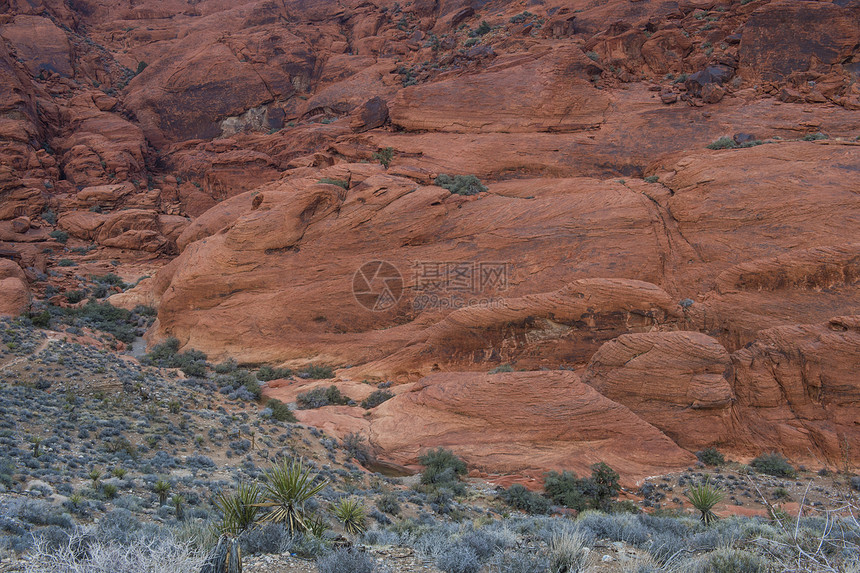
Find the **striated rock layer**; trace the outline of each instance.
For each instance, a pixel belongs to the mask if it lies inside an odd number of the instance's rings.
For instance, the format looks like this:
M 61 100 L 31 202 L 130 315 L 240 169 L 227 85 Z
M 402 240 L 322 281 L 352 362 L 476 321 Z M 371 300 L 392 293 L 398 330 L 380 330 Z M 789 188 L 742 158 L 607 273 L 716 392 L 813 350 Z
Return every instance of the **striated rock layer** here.
M 336 367 L 340 384 L 354 391 L 363 380 L 395 382 L 396 397 L 370 413 L 345 406 L 300 415 L 334 432 L 361 431 L 392 461 L 411 464 L 423 447 L 452 446 L 485 471 L 530 472 L 568 467 L 581 471 L 600 458 L 635 476 L 689 464 L 691 451 L 713 444 L 741 458 L 772 449 L 821 465 L 856 456 L 857 311 L 860 300 L 860 200 L 856 181 L 860 155 L 860 5 L 855 1 L 780 0 L 742 3 L 628 1 L 463 2 L 183 0 L 137 2 L 17 0 L 3 3 L 0 32 L 0 313 L 42 312 L 47 299 L 87 287 L 90 271 L 116 272 L 139 286 L 110 298 L 116 305 L 158 307 L 150 343 L 172 336 L 218 360 Z M 488 191 L 462 197 L 434 184 L 440 175 L 477 175 Z M 266 391 L 294 401 L 293 383 Z

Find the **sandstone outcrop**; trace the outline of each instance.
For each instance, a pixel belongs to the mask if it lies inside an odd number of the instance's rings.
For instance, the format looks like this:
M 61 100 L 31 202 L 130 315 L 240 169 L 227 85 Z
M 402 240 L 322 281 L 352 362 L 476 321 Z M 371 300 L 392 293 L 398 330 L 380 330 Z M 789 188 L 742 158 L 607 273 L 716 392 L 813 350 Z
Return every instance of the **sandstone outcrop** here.
M 431 446 L 441 445 L 453 449 L 474 467 L 499 472 L 539 475 L 546 469 L 570 469 L 581 475 L 588 473 L 590 464 L 605 461 L 629 477 L 643 477 L 658 467 L 664 471 L 685 466 L 694 461 L 694 457 L 625 407 L 606 398 L 579 380 L 575 373 L 555 371 L 488 374 L 468 373 L 438 374 L 427 377 L 409 391 L 387 401 L 377 408 L 370 426 L 370 438 L 391 460 L 404 465 L 414 463 L 418 455 Z M 401 431 L 405 423 L 409 425 L 410 432 Z

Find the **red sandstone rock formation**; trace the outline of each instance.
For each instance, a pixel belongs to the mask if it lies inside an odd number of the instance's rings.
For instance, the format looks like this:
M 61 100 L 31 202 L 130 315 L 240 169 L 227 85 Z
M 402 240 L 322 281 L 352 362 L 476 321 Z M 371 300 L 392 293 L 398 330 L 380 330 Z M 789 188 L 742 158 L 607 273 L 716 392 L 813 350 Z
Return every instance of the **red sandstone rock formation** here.
M 856 2 L 779 1 L 727 4 L 614 1 L 582 7 L 555 0 L 527 8 L 504 2 L 489 9 L 459 1 L 392 3 L 243 0 L 226 5 L 212 0 L 139 3 L 12 1 L 0 17 L 0 251 L 16 260 L 3 263 L 0 313 L 22 313 L 45 285 L 36 279 L 60 258 L 80 257 L 49 234 L 64 229 L 89 259 L 160 268 L 156 276 L 110 300 L 121 305 L 151 304 L 160 310 L 151 340 L 170 335 L 217 358 L 337 366 L 342 379 L 394 379 L 410 386 L 366 418 L 346 406 L 301 415 L 336 431 L 367 431 L 384 457 L 410 464 L 421 448 L 449 444 L 486 470 L 576 469 L 603 458 L 631 476 L 686 465 L 693 450 L 712 444 L 741 456 L 768 449 L 833 464 L 856 438 L 858 265 L 860 212 L 856 179 L 860 125 L 860 13 Z M 371 313 L 353 293 L 362 264 L 386 260 L 402 274 L 395 303 Z M 431 184 L 441 174 L 477 174 L 490 189 L 473 197 L 458 196 Z M 767 145 L 712 151 L 704 146 L 723 136 Z M 482 374 L 506 362 L 532 373 Z M 520 420 L 517 439 L 501 440 L 510 419 Z M 391 431 L 422 419 L 424 434 Z M 559 367 L 581 369 L 584 383 Z M 820 131 L 828 140 L 801 141 Z

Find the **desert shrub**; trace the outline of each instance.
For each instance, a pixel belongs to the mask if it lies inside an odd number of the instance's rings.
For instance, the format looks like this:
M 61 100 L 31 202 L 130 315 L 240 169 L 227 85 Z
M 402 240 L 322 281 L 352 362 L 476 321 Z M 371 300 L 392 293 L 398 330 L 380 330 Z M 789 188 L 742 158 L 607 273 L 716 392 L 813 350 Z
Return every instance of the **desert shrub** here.
M 375 569 L 375 562 L 367 555 L 354 549 L 342 549 L 331 552 L 317 559 L 316 564 L 318 573 L 372 573 Z
M 489 563 L 491 573 L 546 573 L 549 569 L 549 559 L 544 555 L 524 549 L 516 549 L 497 552 Z
M 452 193 L 468 196 L 477 194 L 488 190 L 475 175 L 456 175 L 452 176 L 445 174 L 441 174 L 435 179 L 434 184 L 448 190 Z
M 238 538 L 239 539 L 243 554 L 278 554 L 282 552 L 286 546 L 291 542 L 291 538 L 286 528 L 281 523 L 268 523 L 261 526 L 248 529 L 241 534 Z
M 311 364 L 300 373 L 303 378 L 318 379 L 327 379 L 334 378 L 334 373 L 332 367 L 316 365 Z
M 860 491 L 860 476 L 852 476 L 850 479 L 850 483 L 852 488 L 857 491 Z
M 279 400 L 275 399 L 271 399 L 267 402 L 267 406 L 272 412 L 272 418 L 278 421 L 285 422 L 298 422 L 295 416 L 288 406 Z
M 346 435 L 343 440 L 343 446 L 350 456 L 360 463 L 364 464 L 368 462 L 371 456 L 366 445 L 364 436 L 354 432 L 353 432 Z
M 698 559 L 696 564 L 689 568 L 695 573 L 757 573 L 768 570 L 766 562 L 756 554 L 739 549 L 729 548 L 722 548 L 705 555 Z
M 478 27 L 468 33 L 472 37 L 479 37 L 487 34 L 492 30 L 492 26 L 486 21 L 482 20 Z
M 350 399 L 342 394 L 335 384 L 325 388 L 321 387 L 315 388 L 307 392 L 302 393 L 297 396 L 296 401 L 300 409 L 314 409 L 330 405 L 343 405 L 349 403 Z
M 659 176 L 655 175 L 650 175 L 652 176 L 648 176 L 644 177 L 644 181 L 648 183 L 657 183 L 659 180 Z
M 329 184 L 339 186 L 345 189 L 349 189 L 349 182 L 346 180 L 327 178 L 321 178 L 318 183 L 325 184 Z
M 180 368 L 187 376 L 204 377 L 208 366 L 206 354 L 198 350 L 190 349 L 182 353 L 178 353 L 180 344 L 177 338 L 169 338 L 162 343 L 156 345 L 142 360 L 146 364 L 169 368 Z
M 733 149 L 738 147 L 737 143 L 733 139 L 729 137 L 724 136 L 713 142 L 706 147 L 709 149 L 716 150 L 729 149 Z
M 818 133 L 808 134 L 804 135 L 803 141 L 812 141 L 828 139 L 827 135 L 821 132 L 816 132 Z
M 237 365 L 236 361 L 232 359 L 227 360 L 215 365 L 213 368 L 214 372 L 218 374 L 229 374 L 233 372 L 237 369 Z
M 513 372 L 514 368 L 509 364 L 502 364 L 492 369 L 487 373 L 493 374 L 509 372 Z
M 60 230 L 53 230 L 48 234 L 53 238 L 59 242 L 64 244 L 68 241 L 69 237 L 68 233 L 64 231 Z
M 393 151 L 394 151 L 392 147 L 385 147 L 387 148 L 382 148 L 372 154 L 372 158 L 382 164 L 387 170 L 393 158 Z
M 101 303 L 91 300 L 79 308 L 62 309 L 67 318 L 74 319 L 83 324 L 110 334 L 118 340 L 127 343 L 133 342 L 136 336 L 137 322 L 137 317 L 130 311 L 116 307 L 108 303 Z
M 66 291 L 64 296 L 69 303 L 74 304 L 82 301 L 86 296 L 86 291 L 82 290 L 69 290 L 71 291 Z
M 467 470 L 466 464 L 451 451 L 440 447 L 435 450 L 429 450 L 419 457 L 419 463 L 425 467 L 421 475 L 421 483 L 427 485 L 431 485 L 439 487 L 452 485 L 459 482 L 460 476 L 465 474 Z
M 753 460 L 750 464 L 757 472 L 779 477 L 795 477 L 797 472 L 784 456 L 776 452 L 770 452 L 762 454 Z
M 76 263 L 70 259 L 65 258 L 58 260 L 57 265 L 61 267 L 69 267 L 76 266 Z
M 444 573 L 478 573 L 481 568 L 481 563 L 473 548 L 464 543 L 456 543 L 447 547 L 445 551 L 439 554 L 436 558 L 436 564 Z
M 56 213 L 51 210 L 45 210 L 41 215 L 42 219 L 48 223 L 52 225 L 56 225 L 57 221 L 57 217 Z
M 554 503 L 580 511 L 586 509 L 589 505 L 589 500 L 588 496 L 585 492 L 585 487 L 582 480 L 577 477 L 574 473 L 568 471 L 564 471 L 560 473 L 552 471 L 545 474 L 544 489 L 546 494 Z
M 710 466 L 720 466 L 725 463 L 725 459 L 722 453 L 712 446 L 695 453 L 696 457 L 703 463 Z
M 612 508 L 612 501 L 620 491 L 619 476 L 611 467 L 602 462 L 591 465 L 592 475 L 588 478 L 579 478 L 570 471 L 556 472 L 548 472 L 545 476 L 544 487 L 546 495 L 557 504 L 581 511 L 587 508 L 598 508 L 608 511 Z
M 168 535 L 138 540 L 134 543 L 119 543 L 104 539 L 85 530 L 79 530 L 69 537 L 67 541 L 58 547 L 52 547 L 45 539 L 38 539 L 27 560 L 24 564 L 24 573 L 134 573 L 149 572 L 170 573 L 198 573 L 204 556 L 189 543 L 181 543 Z
M 394 515 L 399 515 L 401 508 L 396 496 L 391 493 L 385 493 L 376 500 L 376 507 L 381 511 L 387 514 Z
M 385 389 L 376 390 L 364 399 L 361 403 L 362 408 L 367 409 L 372 409 L 393 397 L 393 393 Z
M 568 531 L 564 531 L 554 535 L 550 541 L 549 548 L 550 571 L 560 573 L 575 573 L 584 571 L 588 555 L 588 549 L 586 546 L 585 539 L 581 534 Z
M 257 372 L 257 378 L 261 381 L 268 381 L 290 377 L 294 373 L 288 368 L 274 368 L 267 365 L 262 365 Z
M 511 506 L 517 509 L 534 514 L 545 514 L 549 512 L 550 506 L 549 501 L 544 497 L 536 493 L 529 490 L 520 484 L 513 484 L 509 489 L 501 491 L 500 498 Z

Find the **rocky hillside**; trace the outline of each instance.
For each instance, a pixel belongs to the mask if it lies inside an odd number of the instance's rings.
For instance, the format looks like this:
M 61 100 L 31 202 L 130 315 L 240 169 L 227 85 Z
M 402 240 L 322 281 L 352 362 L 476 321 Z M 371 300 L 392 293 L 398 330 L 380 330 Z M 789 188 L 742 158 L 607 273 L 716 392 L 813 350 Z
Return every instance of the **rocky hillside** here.
M 629 479 L 687 467 L 696 451 L 715 446 L 743 461 L 771 449 L 815 467 L 860 463 L 857 405 L 860 395 L 860 7 L 858 0 L 507 1 L 458 0 L 366 1 L 0 0 L 0 313 L 35 318 L 105 298 L 118 307 L 158 309 L 146 338 L 150 345 L 170 337 L 219 361 L 298 368 L 321 364 L 335 369 L 338 388 L 355 400 L 367 398 L 381 382 L 394 397 L 371 409 L 337 404 L 298 412 L 299 419 L 341 437 L 353 431 L 365 436 L 381 459 L 410 467 L 428 446 L 452 447 L 480 474 L 538 476 L 548 469 L 582 470 L 605 460 Z M 321 382 L 292 378 L 270 381 L 263 393 L 289 403 Z

